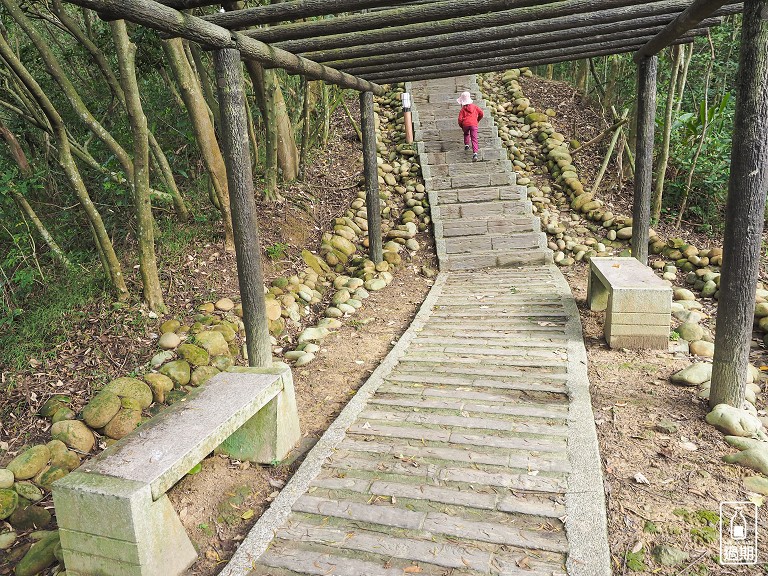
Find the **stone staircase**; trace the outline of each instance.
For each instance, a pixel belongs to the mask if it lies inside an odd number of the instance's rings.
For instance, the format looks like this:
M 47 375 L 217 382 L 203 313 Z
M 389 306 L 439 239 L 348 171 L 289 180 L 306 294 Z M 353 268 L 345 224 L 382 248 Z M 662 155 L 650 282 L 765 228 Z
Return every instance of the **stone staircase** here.
M 457 123 L 459 107 L 455 99 L 465 90 L 472 92 L 478 106 L 485 109 L 485 102 L 479 98 L 479 89 L 473 76 L 414 82 L 407 86 L 413 97 L 413 115 L 418 153 L 430 202 L 440 267 L 447 271 L 552 263 L 552 253 L 547 247 L 545 234 L 541 232 L 539 219 L 532 214 L 532 208 L 524 187 L 516 185 L 516 175 L 503 147 L 491 115 L 487 113 L 480 123 L 478 132 L 480 143 L 479 162 L 473 162 L 471 151 L 464 151 L 463 134 Z

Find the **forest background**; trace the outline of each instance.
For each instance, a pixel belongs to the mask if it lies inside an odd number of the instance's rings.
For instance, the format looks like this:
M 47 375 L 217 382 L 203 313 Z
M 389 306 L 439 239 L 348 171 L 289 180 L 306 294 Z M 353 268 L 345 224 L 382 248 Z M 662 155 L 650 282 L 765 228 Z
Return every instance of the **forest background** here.
M 107 299 L 116 307 L 142 303 L 156 313 L 164 312 L 163 289 L 169 282 L 164 264 L 196 243 L 216 241 L 231 252 L 233 244 L 225 170 L 218 137 L 219 113 L 210 53 L 180 39 L 162 39 L 153 31 L 118 22 L 104 23 L 94 13 L 56 0 L 0 0 L 0 225 L 0 369 L 11 372 L 46 354 L 90 301 Z M 740 16 L 734 16 L 693 44 L 674 46 L 660 54 L 653 215 L 658 224 L 719 238 L 722 231 L 735 103 L 733 91 L 738 63 Z M 344 108 L 354 124 L 348 105 L 355 94 L 248 62 L 245 66 L 252 160 L 261 202 L 311 203 L 306 195 L 281 194 L 285 184 L 300 178 L 309 155 L 328 140 L 330 119 L 337 108 Z M 631 195 L 636 71 L 630 53 L 538 68 L 540 76 L 573 82 L 588 101 L 604 110 L 606 137 L 599 143 L 612 161 L 601 187 L 612 195 Z M 266 257 L 284 252 L 288 246 L 264 245 Z M 3 386 L 14 386 L 12 377 Z

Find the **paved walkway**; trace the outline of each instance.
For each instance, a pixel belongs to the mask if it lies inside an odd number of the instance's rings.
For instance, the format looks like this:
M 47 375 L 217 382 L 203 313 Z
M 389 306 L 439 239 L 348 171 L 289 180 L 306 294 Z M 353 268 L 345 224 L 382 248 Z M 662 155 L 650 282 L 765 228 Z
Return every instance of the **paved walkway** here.
M 442 272 L 411 327 L 316 446 L 223 572 L 223 576 L 250 575 L 400 576 L 415 573 L 427 576 L 528 575 L 606 576 L 610 574 L 602 483 L 578 312 L 565 279 L 552 263 L 537 224 L 505 158 L 491 121 L 481 127 L 484 162 L 466 162 L 456 118 L 455 92 L 476 88 L 470 78 L 413 85 L 425 178 L 432 201 L 441 260 Z

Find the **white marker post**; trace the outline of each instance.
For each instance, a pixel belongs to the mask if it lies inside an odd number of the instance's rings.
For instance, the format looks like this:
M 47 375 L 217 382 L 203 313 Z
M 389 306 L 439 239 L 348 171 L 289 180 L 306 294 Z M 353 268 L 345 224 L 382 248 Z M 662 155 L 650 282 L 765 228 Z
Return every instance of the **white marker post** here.
M 412 144 L 414 140 L 414 135 L 412 122 L 411 105 L 411 95 L 405 91 L 401 96 L 404 114 L 404 120 L 406 139 L 406 143 Z

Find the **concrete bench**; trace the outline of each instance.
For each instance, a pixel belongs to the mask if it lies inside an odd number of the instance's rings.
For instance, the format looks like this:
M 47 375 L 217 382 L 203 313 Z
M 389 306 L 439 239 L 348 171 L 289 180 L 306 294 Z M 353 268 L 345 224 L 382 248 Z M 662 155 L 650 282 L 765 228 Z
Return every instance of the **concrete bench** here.
M 590 260 L 590 270 L 587 293 L 587 302 L 591 310 L 607 310 L 604 328 L 605 339 L 611 348 L 649 349 L 668 349 L 671 315 L 672 289 L 668 282 L 657 277 L 650 268 L 631 257 L 595 257 Z
M 277 362 L 270 368 L 238 368 L 219 374 L 175 404 L 53 485 L 53 495 L 66 569 L 68 576 L 175 576 L 183 573 L 195 561 L 197 554 L 166 494 L 169 489 L 214 450 L 224 452 L 236 459 L 271 464 L 284 458 L 301 437 L 290 368 Z

